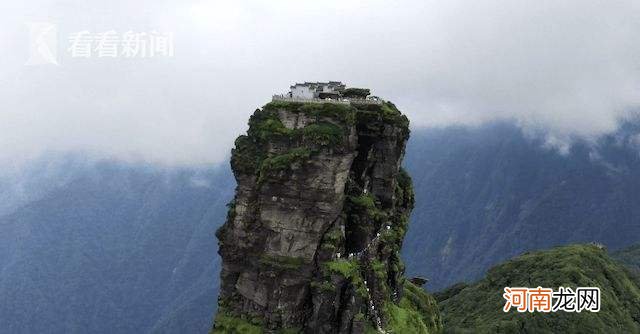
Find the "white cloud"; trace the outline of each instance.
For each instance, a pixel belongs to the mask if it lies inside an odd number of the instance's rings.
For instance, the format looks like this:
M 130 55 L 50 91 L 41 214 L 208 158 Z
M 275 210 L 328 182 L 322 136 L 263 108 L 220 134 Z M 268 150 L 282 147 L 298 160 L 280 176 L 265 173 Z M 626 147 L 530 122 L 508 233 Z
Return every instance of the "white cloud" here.
M 526 128 L 545 129 L 551 143 L 564 146 L 568 137 L 598 135 L 613 130 L 625 111 L 640 104 L 640 11 L 636 1 L 557 0 L 401 1 L 336 1 L 311 2 L 287 0 L 283 1 L 187 1 L 183 2 L 67 1 L 35 1 L 0 5 L 0 45 L 4 51 L 0 59 L 0 160 L 24 159 L 48 151 L 84 151 L 98 156 L 172 164 L 212 163 L 226 159 L 234 138 L 245 129 L 246 120 L 253 110 L 268 101 L 272 93 L 285 91 L 291 82 L 309 80 L 342 80 L 352 85 L 371 87 L 375 94 L 392 100 L 411 117 L 414 126 L 434 126 L 454 124 L 476 124 L 497 119 L 513 119 Z M 161 30 L 175 33 L 175 58 L 140 61 L 97 59 L 86 61 L 64 59 L 59 66 L 24 67 L 28 47 L 26 22 L 46 20 L 58 24 L 61 35 L 78 30 Z

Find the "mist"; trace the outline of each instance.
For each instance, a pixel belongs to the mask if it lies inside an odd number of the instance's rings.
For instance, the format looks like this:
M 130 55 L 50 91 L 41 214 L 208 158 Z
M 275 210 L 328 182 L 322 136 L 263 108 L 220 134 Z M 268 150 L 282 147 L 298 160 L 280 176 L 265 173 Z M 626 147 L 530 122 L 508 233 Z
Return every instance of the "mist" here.
M 413 129 L 454 125 L 474 126 L 498 120 L 511 120 L 530 133 L 542 133 L 550 145 L 565 146 L 574 138 L 595 138 L 615 130 L 618 123 L 640 104 L 640 11 L 640 3 L 633 1 L 570 0 L 566 1 L 397 1 L 330 1 L 314 2 L 288 1 L 140 1 L 133 3 L 122 1 L 25 1 L 0 4 L 0 101 L 0 162 L 14 164 L 54 152 L 79 152 L 93 157 L 173 166 L 214 164 L 226 160 L 235 137 L 245 131 L 249 114 L 269 101 L 272 94 L 286 92 L 293 82 L 340 80 L 350 86 L 371 88 L 373 93 L 393 102 L 411 119 Z M 142 59 L 104 58 L 79 59 L 68 56 L 68 35 L 80 31 L 159 31 L 174 34 L 174 56 Z M 58 64 L 26 65 L 29 55 L 28 22 L 48 22 L 58 26 Z

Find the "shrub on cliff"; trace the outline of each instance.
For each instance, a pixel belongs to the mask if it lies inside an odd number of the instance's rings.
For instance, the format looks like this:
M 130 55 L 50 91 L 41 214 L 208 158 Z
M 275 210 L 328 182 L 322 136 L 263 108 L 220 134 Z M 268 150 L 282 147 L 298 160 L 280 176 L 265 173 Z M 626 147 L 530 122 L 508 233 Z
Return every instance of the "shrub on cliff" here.
M 363 99 L 370 95 L 370 89 L 360 88 L 345 88 L 341 93 L 343 97 L 352 98 L 359 98 Z

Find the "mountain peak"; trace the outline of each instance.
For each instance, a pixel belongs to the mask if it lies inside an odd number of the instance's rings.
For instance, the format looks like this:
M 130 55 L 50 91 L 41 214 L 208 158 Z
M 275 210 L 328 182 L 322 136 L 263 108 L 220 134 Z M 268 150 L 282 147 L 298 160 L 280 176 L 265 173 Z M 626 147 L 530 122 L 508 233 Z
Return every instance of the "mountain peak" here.
M 218 313 L 213 329 L 214 333 L 234 332 L 242 328 L 259 332 L 363 333 L 401 326 L 416 326 L 410 330 L 419 333 L 440 326 L 437 309 L 420 310 L 430 298 L 423 290 L 407 283 L 399 253 L 414 202 L 411 178 L 400 167 L 409 133 L 408 121 L 391 102 L 350 104 L 274 101 L 256 111 L 250 119 L 248 134 L 238 137 L 232 152 L 231 165 L 238 184 L 226 222 L 217 232 L 222 260 L 221 284 Z M 413 318 L 410 324 L 396 321 L 399 315 Z M 409 286 L 409 292 L 405 298 L 405 286 Z

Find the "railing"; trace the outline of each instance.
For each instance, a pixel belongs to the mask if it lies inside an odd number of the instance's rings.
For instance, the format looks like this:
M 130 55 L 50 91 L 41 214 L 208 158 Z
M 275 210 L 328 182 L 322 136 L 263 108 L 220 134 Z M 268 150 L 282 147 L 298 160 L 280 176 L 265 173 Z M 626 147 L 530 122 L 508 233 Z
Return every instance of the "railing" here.
M 272 100 L 273 101 L 299 102 L 304 103 L 322 103 L 345 104 L 349 104 L 353 103 L 358 104 L 373 104 L 380 105 L 384 102 L 379 99 L 359 99 L 349 98 L 331 99 L 309 98 L 291 97 L 284 95 L 273 95 Z

